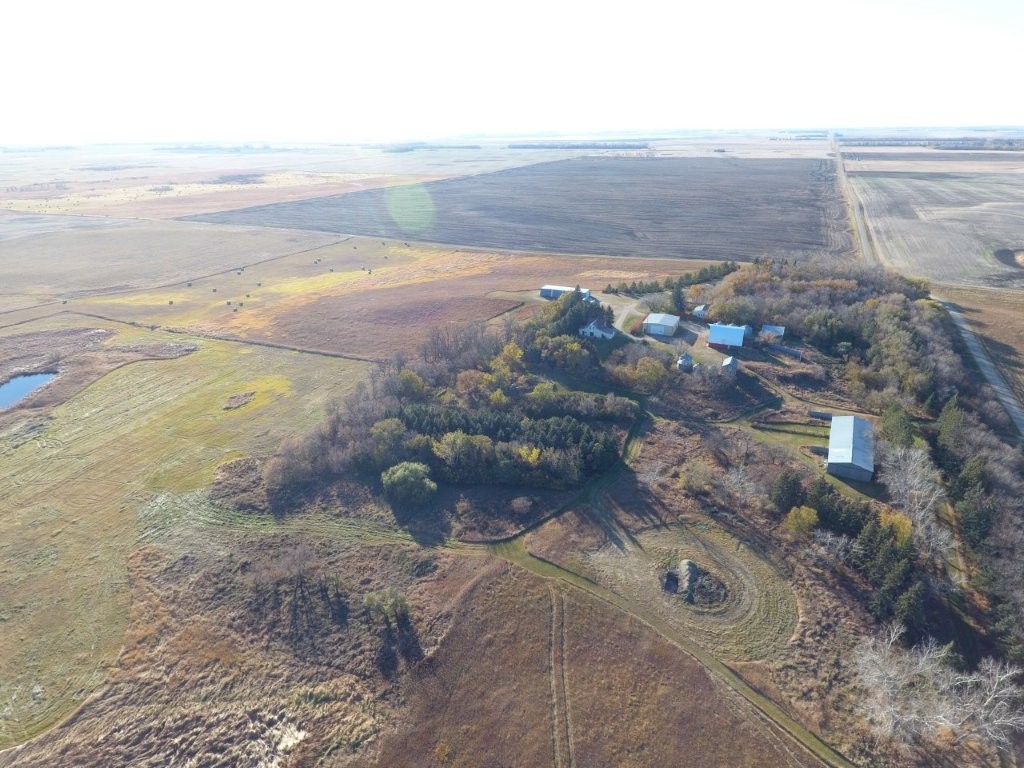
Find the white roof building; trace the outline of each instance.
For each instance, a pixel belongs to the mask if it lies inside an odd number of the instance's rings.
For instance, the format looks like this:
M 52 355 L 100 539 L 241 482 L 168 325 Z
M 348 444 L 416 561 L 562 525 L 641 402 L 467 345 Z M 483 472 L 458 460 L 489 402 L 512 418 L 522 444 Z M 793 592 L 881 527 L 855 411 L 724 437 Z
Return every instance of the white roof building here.
M 708 344 L 711 346 L 726 347 L 742 347 L 747 333 L 748 326 L 743 326 L 714 323 L 709 326 Z
M 615 329 L 607 324 L 604 320 L 593 320 L 588 324 L 579 328 L 579 335 L 584 337 L 593 338 L 601 338 L 609 340 L 615 337 L 616 333 Z
M 662 313 L 652 313 L 647 316 L 643 323 L 643 329 L 645 333 L 666 336 L 673 336 L 676 332 L 678 328 L 680 320 L 678 316 Z
M 578 289 L 574 287 L 553 285 L 543 285 L 540 290 L 540 296 L 543 298 L 557 298 L 566 293 L 570 293 Z M 580 292 L 585 299 L 590 297 L 590 289 L 579 288 Z
M 761 334 L 770 335 L 776 337 L 776 339 L 781 341 L 785 333 L 785 326 L 764 324 L 761 328 Z
M 873 427 L 869 421 L 856 416 L 834 416 L 831 421 L 826 469 L 829 474 L 861 482 L 869 482 L 874 472 Z
M 705 317 L 709 308 L 709 304 L 700 304 L 694 308 L 691 314 L 694 318 L 701 319 Z

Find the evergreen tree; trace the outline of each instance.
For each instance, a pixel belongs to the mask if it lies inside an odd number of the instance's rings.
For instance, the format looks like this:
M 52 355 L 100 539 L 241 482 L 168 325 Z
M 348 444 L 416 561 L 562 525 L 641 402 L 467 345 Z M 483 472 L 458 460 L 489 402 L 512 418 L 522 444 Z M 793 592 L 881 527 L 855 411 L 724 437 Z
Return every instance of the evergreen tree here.
M 893 403 L 883 413 L 880 424 L 880 431 L 882 435 L 890 444 L 900 447 L 909 447 L 913 446 L 914 430 L 913 423 L 906 409 L 900 403 Z
M 940 446 L 954 455 L 958 454 L 958 450 L 961 446 L 961 440 L 966 424 L 965 414 L 958 404 L 958 396 L 954 394 L 943 407 L 937 419 L 938 431 L 938 441 Z
M 787 468 L 782 471 L 773 483 L 769 497 L 776 509 L 781 513 L 786 513 L 794 507 L 799 507 L 804 503 L 805 495 L 800 476 L 794 471 Z

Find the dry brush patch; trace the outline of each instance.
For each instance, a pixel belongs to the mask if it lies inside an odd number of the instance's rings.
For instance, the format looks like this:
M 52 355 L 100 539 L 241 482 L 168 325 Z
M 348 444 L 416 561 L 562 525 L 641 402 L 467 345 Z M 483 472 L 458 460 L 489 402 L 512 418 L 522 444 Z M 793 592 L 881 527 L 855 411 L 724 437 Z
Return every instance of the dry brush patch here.
M 150 534 L 129 560 L 133 602 L 123 648 L 105 683 L 70 720 L 18 750 L 0 755 L 0 764 L 16 766 L 53 762 L 85 766 L 123 764 L 158 766 L 217 755 L 221 765 L 253 766 L 324 763 L 341 766 L 368 751 L 391 717 L 393 681 L 434 648 L 448 626 L 453 603 L 476 575 L 471 558 L 424 552 L 409 541 L 380 542 L 295 527 L 282 530 L 214 522 L 220 512 L 200 495 L 168 496 L 142 520 Z M 408 611 L 386 618 L 370 610 L 371 597 L 389 590 L 401 594 Z M 169 514 L 173 525 L 156 524 Z

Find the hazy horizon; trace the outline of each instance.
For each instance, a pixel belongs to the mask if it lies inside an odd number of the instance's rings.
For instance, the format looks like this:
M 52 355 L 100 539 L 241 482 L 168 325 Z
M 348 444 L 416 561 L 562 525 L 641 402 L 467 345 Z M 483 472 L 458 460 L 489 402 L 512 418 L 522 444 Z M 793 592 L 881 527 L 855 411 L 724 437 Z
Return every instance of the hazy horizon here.
M 598 14 L 582 3 L 544 4 L 533 0 L 480 12 L 478 5 L 452 0 L 429 6 L 409 3 L 327 9 L 304 0 L 289 5 L 287 14 L 262 12 L 248 5 L 182 1 L 170 16 L 121 0 L 99 0 L 94 4 L 48 6 L 17 4 L 8 11 L 11 38 L 0 51 L 5 80 L 5 118 L 0 128 L 0 145 L 160 143 L 354 143 L 450 139 L 462 136 L 584 135 L 644 132 L 838 128 L 1024 126 L 1024 104 L 1013 97 L 1012 79 L 1019 66 L 1017 46 L 1024 29 L 1024 7 L 1009 0 L 984 0 L 976 3 L 868 0 L 855 6 L 794 0 L 769 5 L 742 0 L 711 7 L 680 7 L 641 1 L 619 14 Z

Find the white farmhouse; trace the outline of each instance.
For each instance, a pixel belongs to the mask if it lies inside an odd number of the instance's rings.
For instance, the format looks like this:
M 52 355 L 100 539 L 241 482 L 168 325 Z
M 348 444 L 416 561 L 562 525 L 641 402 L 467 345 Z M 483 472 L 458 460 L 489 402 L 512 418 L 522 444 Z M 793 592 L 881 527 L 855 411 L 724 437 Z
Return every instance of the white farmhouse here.
M 610 326 L 602 319 L 596 319 L 579 329 L 579 335 L 583 337 L 594 338 L 599 338 L 609 340 L 615 337 L 616 333 L 615 329 Z

